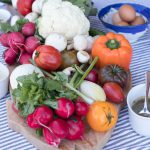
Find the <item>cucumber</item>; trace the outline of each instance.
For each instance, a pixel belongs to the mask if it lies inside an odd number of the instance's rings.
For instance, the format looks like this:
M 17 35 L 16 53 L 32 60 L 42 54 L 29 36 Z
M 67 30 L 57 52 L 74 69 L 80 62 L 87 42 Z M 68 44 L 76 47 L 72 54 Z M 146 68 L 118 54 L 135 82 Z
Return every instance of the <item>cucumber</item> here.
M 105 32 L 99 30 L 94 28 L 90 28 L 89 35 L 90 33 L 90 36 L 103 35 L 105 35 Z

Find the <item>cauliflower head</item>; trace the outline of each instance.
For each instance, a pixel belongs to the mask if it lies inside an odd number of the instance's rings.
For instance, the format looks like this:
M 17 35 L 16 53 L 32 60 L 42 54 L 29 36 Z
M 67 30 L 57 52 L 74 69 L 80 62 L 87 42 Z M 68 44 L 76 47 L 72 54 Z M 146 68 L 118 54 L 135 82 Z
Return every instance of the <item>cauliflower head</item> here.
M 72 4 L 72 3 L 60 0 L 47 0 L 44 4 L 42 8 L 42 11 L 41 16 L 38 20 L 38 30 L 40 35 L 44 38 L 45 38 L 51 33 L 57 33 L 61 34 L 67 38 L 67 40 L 72 40 L 75 36 L 80 34 L 87 35 L 88 35 L 89 30 L 90 26 L 90 22 L 89 21 L 84 14 L 80 9 L 80 8 Z

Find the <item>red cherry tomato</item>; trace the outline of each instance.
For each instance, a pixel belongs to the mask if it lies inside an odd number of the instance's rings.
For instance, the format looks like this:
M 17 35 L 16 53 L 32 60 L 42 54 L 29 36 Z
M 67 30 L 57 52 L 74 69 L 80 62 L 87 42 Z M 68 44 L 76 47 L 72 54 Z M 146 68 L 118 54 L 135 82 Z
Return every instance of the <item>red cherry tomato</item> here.
M 34 0 L 18 0 L 17 4 L 17 8 L 19 13 L 24 16 L 31 12 L 32 10 L 32 2 L 33 4 Z
M 58 50 L 53 47 L 46 45 L 42 45 L 38 47 L 37 47 L 36 51 L 36 55 L 34 59 L 38 67 L 39 66 L 41 68 L 42 68 L 48 71 L 53 71 L 59 68 L 61 64 L 62 60 L 61 54 Z

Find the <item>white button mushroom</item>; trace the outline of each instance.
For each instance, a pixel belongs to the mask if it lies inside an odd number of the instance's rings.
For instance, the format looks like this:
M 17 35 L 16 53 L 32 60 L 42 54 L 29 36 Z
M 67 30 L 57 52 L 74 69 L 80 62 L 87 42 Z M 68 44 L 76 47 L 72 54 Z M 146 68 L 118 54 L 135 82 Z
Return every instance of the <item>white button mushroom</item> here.
M 66 68 L 63 70 L 63 74 L 64 73 L 68 76 L 70 76 L 72 72 L 75 72 L 75 68 L 71 67 L 67 67 L 69 68 Z
M 56 33 L 52 33 L 46 38 L 45 43 L 45 45 L 49 45 L 52 46 L 61 52 L 62 51 L 67 47 L 67 40 L 63 35 Z
M 12 4 L 12 5 L 16 10 L 17 8 L 17 4 L 18 0 L 11 0 Z
M 87 63 L 90 59 L 90 55 L 85 51 L 78 51 L 77 56 L 78 61 L 81 63 Z
M 38 17 L 38 14 L 34 12 L 32 12 L 28 14 L 25 16 L 25 19 L 28 19 L 30 23 L 31 22 L 35 23 L 35 22 Z
M 74 48 L 76 50 L 81 51 L 86 49 L 87 47 L 87 41 L 86 36 L 82 35 L 76 35 L 73 40 Z
M 43 5 L 45 1 L 46 0 L 35 0 L 32 5 L 32 12 L 34 12 L 40 14 L 41 14 Z
M 20 18 L 18 15 L 14 15 L 16 16 L 12 16 L 10 23 L 11 26 L 15 25 L 16 23 Z
M 94 38 L 90 36 L 89 36 L 85 39 L 87 39 L 87 46 L 86 51 L 87 51 L 91 52 L 94 41 Z

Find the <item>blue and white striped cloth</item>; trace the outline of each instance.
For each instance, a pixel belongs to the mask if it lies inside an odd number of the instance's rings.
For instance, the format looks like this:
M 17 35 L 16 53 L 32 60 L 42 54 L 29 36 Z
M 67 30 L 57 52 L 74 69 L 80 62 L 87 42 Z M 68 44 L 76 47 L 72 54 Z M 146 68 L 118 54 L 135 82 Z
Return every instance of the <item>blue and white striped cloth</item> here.
M 106 146 L 102 149 L 105 150 L 150 150 L 150 138 L 143 137 L 134 132 L 131 127 L 129 122 L 128 113 L 127 107 L 125 107 L 120 113 L 118 122 L 110 139 Z M 11 99 L 10 98 L 9 92 L 7 96 L 2 99 L 0 99 L 0 150 L 36 150 L 36 148 L 32 145 L 20 134 L 13 131 L 8 127 L 7 118 L 6 108 L 5 103 L 7 99 Z M 150 29 L 139 41 L 133 44 L 132 43 L 133 51 L 133 57 L 131 66 L 132 80 L 132 84 L 133 86 L 144 82 L 144 73 L 148 70 L 150 70 Z M 91 21 L 91 26 L 97 28 L 101 29 L 105 31 L 104 27 L 103 27 L 98 19 L 92 16 Z M 4 49 L 1 45 L 0 47 L 0 62 L 4 62 L 2 56 Z

